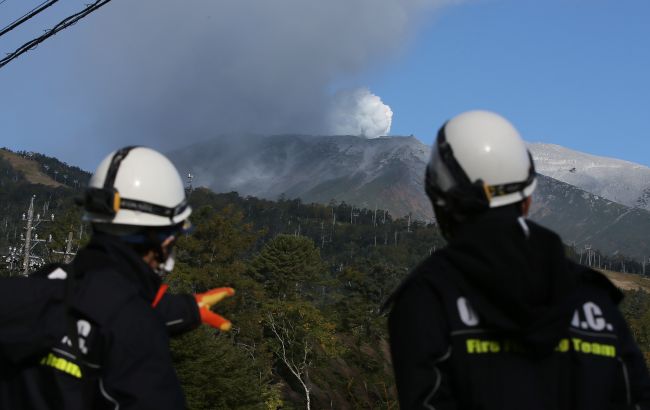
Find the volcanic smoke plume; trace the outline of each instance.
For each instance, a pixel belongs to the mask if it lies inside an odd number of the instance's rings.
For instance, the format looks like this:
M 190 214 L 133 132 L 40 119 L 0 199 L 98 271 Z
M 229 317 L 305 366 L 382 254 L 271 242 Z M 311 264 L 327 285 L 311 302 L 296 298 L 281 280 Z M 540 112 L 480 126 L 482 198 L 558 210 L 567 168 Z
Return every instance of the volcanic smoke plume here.
M 393 113 L 390 107 L 382 102 L 378 96 L 371 93 L 368 89 L 362 88 L 348 92 L 341 92 L 336 95 L 333 101 L 333 107 L 330 116 L 331 133 L 338 135 L 356 135 L 363 136 L 367 138 L 375 138 L 389 134 Z
M 68 37 L 70 83 L 85 111 L 92 114 L 84 120 L 97 143 L 112 147 L 129 143 L 146 143 L 167 149 L 224 134 L 251 133 L 266 134 L 287 132 L 318 134 L 333 133 L 355 134 L 373 137 L 386 134 L 390 129 L 392 110 L 367 89 L 331 93 L 331 84 L 342 78 L 353 78 L 371 64 L 380 63 L 407 41 L 418 20 L 444 5 L 459 2 L 454 0 L 140 0 L 112 2 L 75 28 L 77 35 Z

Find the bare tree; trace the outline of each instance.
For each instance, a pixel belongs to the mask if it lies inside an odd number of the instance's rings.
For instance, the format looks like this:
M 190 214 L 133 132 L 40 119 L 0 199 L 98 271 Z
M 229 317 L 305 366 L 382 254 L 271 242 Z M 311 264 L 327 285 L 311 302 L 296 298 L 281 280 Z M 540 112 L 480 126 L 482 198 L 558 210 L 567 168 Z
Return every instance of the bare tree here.
M 307 338 L 301 338 L 297 330 L 291 320 L 285 318 L 277 319 L 271 312 L 267 316 L 268 323 L 279 345 L 273 348 L 273 353 L 279 358 L 301 385 L 304 391 L 306 402 L 306 409 L 311 410 L 311 405 L 310 396 L 311 390 L 308 385 L 309 369 L 312 364 L 310 357 L 312 350 Z

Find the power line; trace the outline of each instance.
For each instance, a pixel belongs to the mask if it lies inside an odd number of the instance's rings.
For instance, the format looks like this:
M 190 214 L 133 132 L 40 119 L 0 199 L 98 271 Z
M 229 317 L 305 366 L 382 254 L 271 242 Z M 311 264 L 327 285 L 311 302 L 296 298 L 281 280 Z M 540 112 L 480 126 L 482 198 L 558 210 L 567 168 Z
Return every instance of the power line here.
M 1 5 L 8 0 L 1 0 L 0 2 L 0 6 Z
M 33 9 L 3 28 L 0 32 L 0 37 L 5 34 L 37 15 L 54 4 L 60 0 L 46 0 L 39 4 Z
M 7 56 L 0 60 L 0 68 L 4 66 L 14 59 L 32 49 L 45 40 L 77 22 L 91 13 L 113 0 L 97 0 L 81 11 L 68 17 L 61 21 L 51 29 L 46 31 L 44 34 L 22 45 L 12 53 L 7 54 Z

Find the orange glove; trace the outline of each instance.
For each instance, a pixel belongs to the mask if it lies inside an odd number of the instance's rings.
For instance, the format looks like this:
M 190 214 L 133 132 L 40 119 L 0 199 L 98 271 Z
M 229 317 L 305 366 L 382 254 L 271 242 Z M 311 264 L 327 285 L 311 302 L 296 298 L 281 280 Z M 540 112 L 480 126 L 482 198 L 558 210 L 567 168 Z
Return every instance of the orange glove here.
M 222 288 L 218 288 L 212 289 L 204 293 L 194 295 L 198 305 L 201 319 L 203 323 L 209 325 L 222 331 L 228 331 L 231 327 L 231 322 L 223 317 L 215 313 L 210 310 L 211 307 L 225 298 L 235 294 L 235 289 L 228 287 L 224 287 Z

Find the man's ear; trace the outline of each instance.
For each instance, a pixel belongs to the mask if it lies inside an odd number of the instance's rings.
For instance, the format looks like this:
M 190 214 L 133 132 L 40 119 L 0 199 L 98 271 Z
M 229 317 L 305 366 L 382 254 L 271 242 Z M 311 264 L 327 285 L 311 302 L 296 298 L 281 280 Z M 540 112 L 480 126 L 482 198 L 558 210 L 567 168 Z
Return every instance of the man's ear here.
M 532 203 L 532 197 L 530 196 L 526 198 L 521 202 L 521 206 L 522 216 L 527 217 L 529 213 L 530 208 Z

